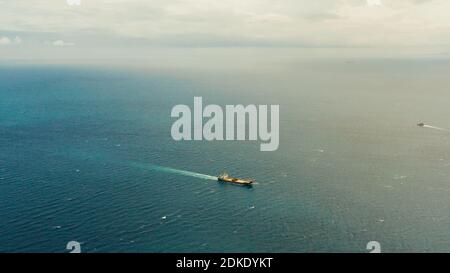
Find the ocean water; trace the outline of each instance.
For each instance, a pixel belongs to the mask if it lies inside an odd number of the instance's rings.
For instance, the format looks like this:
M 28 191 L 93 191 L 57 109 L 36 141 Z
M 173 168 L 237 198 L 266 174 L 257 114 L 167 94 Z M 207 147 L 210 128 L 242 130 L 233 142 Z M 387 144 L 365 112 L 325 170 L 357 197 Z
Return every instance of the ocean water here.
M 417 122 L 450 129 L 450 83 L 448 76 L 450 60 L 401 60 L 335 59 L 331 60 L 293 60 L 254 69 L 145 69 L 74 65 L 0 65 L 0 252 L 67 252 L 66 245 L 69 241 L 79 241 L 83 252 L 365 252 L 368 241 L 379 241 L 384 252 L 450 252 L 450 135 L 447 131 L 416 127 Z M 193 96 L 202 96 L 205 104 L 280 104 L 280 148 L 274 152 L 259 152 L 259 142 L 204 141 L 176 142 L 170 137 L 170 109 L 177 104 L 193 105 Z M 236 176 L 255 178 L 258 183 L 251 188 L 220 184 L 213 177 L 224 169 Z

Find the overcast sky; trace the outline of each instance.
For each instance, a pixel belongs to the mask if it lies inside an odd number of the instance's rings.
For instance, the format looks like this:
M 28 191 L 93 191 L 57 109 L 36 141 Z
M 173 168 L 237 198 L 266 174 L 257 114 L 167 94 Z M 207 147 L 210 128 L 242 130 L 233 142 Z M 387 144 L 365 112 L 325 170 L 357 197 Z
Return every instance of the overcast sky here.
M 426 51 L 432 48 L 437 52 L 444 52 L 450 48 L 450 0 L 146 0 L 81 0 L 81 5 L 69 5 L 67 0 L 0 0 L 0 58 L 11 58 L 34 54 L 42 56 L 48 54 L 52 48 L 71 50 L 96 50 L 116 48 L 176 47 L 277 47 L 324 48 L 375 48 L 386 51 L 402 48 L 413 48 Z

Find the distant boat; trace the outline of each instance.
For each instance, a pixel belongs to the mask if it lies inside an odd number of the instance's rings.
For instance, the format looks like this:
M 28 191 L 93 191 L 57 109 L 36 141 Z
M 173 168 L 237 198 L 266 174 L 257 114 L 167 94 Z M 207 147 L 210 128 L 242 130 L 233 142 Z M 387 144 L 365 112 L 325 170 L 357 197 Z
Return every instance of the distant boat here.
M 218 177 L 218 181 L 221 182 L 231 183 L 240 185 L 249 186 L 255 181 L 251 179 L 244 179 L 236 178 L 229 176 L 229 174 L 225 172 L 222 172 Z
M 424 123 L 418 123 L 417 126 L 422 127 L 426 126 L 425 125 Z

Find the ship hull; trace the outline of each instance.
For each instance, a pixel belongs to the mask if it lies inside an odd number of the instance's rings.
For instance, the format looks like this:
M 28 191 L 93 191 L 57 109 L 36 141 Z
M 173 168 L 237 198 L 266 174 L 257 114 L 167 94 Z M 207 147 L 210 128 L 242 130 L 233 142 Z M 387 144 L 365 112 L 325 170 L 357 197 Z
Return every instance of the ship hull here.
M 232 178 L 220 178 L 219 176 L 218 180 L 219 182 L 223 182 L 228 183 L 239 185 L 248 186 L 252 185 L 253 181 L 249 180 L 240 179 Z

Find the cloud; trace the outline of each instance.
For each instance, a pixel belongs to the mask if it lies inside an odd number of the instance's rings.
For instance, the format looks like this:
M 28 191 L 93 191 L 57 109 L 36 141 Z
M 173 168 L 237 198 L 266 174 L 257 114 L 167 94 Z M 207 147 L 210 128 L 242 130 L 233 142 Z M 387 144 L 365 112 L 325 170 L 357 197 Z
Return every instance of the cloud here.
M 75 40 L 83 45 L 100 48 L 108 42 L 97 37 L 111 37 L 111 46 L 123 46 L 137 41 L 151 45 L 168 45 L 225 46 L 245 44 L 283 46 L 306 45 L 356 47 L 377 47 L 450 46 L 450 1 L 446 0 L 264 0 L 225 0 L 221 1 L 201 0 L 109 0 L 83 1 L 82 5 L 74 9 L 62 0 L 15 0 L 1 2 L 0 30 L 14 33 L 29 32 L 35 37 L 42 35 L 40 42 L 47 40 L 51 41 L 57 37 L 64 39 L 48 43 L 60 47 L 74 46 L 74 44 L 63 40 Z M 0 44 L 11 43 L 2 38 Z
M 11 42 L 10 38 L 6 37 L 0 37 L 0 45 L 7 45 L 11 44 Z
M 369 7 L 370 6 L 382 6 L 382 4 L 381 0 L 366 0 Z
M 11 45 L 15 45 L 20 44 L 22 43 L 22 39 L 20 37 L 16 36 L 16 37 L 12 39 L 6 36 L 0 36 L 0 46 Z
M 66 42 L 62 40 L 57 40 L 50 43 L 54 46 L 59 47 L 64 47 L 73 46 L 76 44 L 71 42 Z

